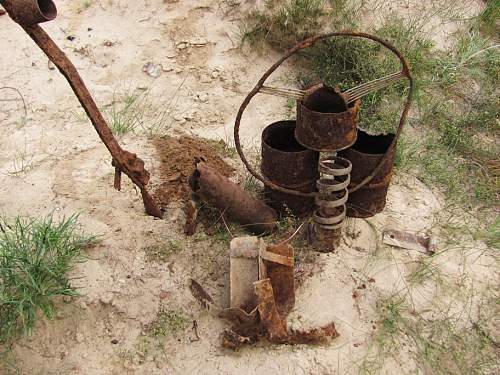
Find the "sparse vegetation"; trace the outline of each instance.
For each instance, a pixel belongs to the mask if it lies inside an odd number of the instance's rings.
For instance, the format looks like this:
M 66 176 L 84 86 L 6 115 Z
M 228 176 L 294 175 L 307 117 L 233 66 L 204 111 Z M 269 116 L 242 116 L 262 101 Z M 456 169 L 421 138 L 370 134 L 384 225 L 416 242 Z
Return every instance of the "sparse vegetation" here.
M 189 320 L 181 311 L 176 310 L 168 309 L 163 306 L 161 306 L 157 316 L 154 321 L 149 324 L 146 330 L 147 334 L 151 336 L 158 337 L 163 337 L 169 335 L 173 335 L 187 328 Z
M 161 262 L 166 262 L 172 255 L 180 253 L 184 248 L 181 241 L 175 240 L 170 240 L 163 243 L 151 246 L 145 248 L 146 256 L 147 261 Z
M 67 274 L 73 267 L 75 263 L 83 260 L 82 249 L 92 241 L 92 237 L 82 235 L 78 232 L 77 223 L 78 215 L 74 215 L 57 222 L 51 215 L 43 219 L 38 219 L 17 217 L 11 220 L 0 218 L 0 341 L 7 340 L 17 334 L 23 332 L 30 335 L 34 327 L 36 319 L 40 313 L 49 319 L 53 317 L 55 308 L 54 299 L 60 296 L 74 296 L 78 295 L 77 291 L 71 286 Z

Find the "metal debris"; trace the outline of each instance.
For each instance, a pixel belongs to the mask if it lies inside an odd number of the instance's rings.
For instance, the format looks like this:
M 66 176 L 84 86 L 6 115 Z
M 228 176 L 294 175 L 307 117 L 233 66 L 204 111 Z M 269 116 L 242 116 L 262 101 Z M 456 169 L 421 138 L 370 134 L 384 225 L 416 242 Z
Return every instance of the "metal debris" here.
M 243 346 L 246 344 L 250 344 L 251 342 L 250 338 L 238 334 L 230 329 L 225 329 L 221 335 L 222 341 L 222 346 L 225 348 L 231 349 L 235 351 L 237 351 Z
M 383 232 L 383 243 L 393 246 L 416 251 L 426 254 L 431 255 L 435 253 L 436 249 L 436 243 L 434 237 L 420 234 L 395 230 L 390 229 Z
M 284 341 L 287 336 L 287 326 L 285 321 L 281 319 L 276 306 L 274 294 L 270 278 L 260 280 L 254 283 L 255 291 L 259 301 L 258 308 L 262 325 L 265 327 L 268 337 L 270 341 L 279 342 Z
M 395 148 L 389 149 L 395 135 L 393 134 L 371 134 L 359 129 L 356 143 L 346 150 L 339 152 L 339 156 L 346 158 L 352 163 L 351 182 L 351 186 L 357 185 L 367 177 L 377 166 L 382 158 L 387 154 L 386 162 L 373 177 L 371 181 L 355 192 L 351 193 L 347 202 L 347 216 L 364 218 L 373 216 L 384 210 L 386 203 L 386 196 L 392 177 L 395 154 Z
M 195 299 L 199 302 L 202 307 L 208 310 L 210 309 L 210 307 L 214 305 L 214 301 L 212 298 L 204 289 L 198 282 L 191 278 L 190 279 L 190 286 L 189 286 L 191 293 Z
M 316 182 L 318 178 L 317 165 L 319 158 L 319 152 L 307 149 L 298 143 L 295 137 L 296 121 L 289 121 L 280 121 L 273 123 L 265 128 L 262 133 L 261 152 L 262 157 L 261 166 L 262 175 L 277 185 L 307 193 L 314 192 L 316 188 Z M 295 216 L 306 216 L 311 213 L 314 208 L 314 198 L 310 198 L 284 193 L 266 186 L 264 192 L 269 205 L 278 211 L 284 213 L 291 211 Z
M 200 161 L 196 163 L 196 168 L 189 180 L 190 187 L 196 196 L 220 210 L 221 214 L 234 221 L 245 226 L 250 230 L 258 234 L 273 232 L 276 228 L 277 215 L 274 209 L 271 208 L 259 200 L 243 190 L 240 186 L 234 183 L 204 162 Z
M 297 102 L 297 126 L 295 134 L 298 142 L 309 149 L 319 151 L 337 151 L 348 147 L 356 141 L 358 117 L 358 115 L 361 104 L 359 100 L 348 107 L 339 91 L 325 87 L 321 87 L 303 100 Z
M 262 276 L 270 279 L 274 292 L 276 305 L 280 316 L 287 316 L 293 308 L 295 304 L 295 290 L 294 267 L 294 250 L 292 246 L 288 244 L 269 245 L 260 252 L 260 257 L 263 261 L 264 271 Z

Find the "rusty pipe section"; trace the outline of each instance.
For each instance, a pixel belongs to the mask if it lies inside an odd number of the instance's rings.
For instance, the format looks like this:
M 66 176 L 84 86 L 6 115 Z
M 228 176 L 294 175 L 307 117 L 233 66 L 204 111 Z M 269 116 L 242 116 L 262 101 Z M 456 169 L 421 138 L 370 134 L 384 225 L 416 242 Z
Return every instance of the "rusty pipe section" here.
M 234 183 L 204 162 L 197 162 L 195 170 L 189 180 L 189 183 L 192 190 L 199 198 L 217 208 L 224 215 L 238 223 L 246 227 L 253 232 L 259 234 L 272 233 L 276 228 L 277 215 L 276 211 L 242 189 L 238 184 Z
M 56 17 L 57 13 L 55 6 L 51 0 L 42 1 L 24 0 L 0 0 L 0 4 L 5 8 L 11 18 L 20 25 L 45 54 L 67 80 L 94 127 L 100 138 L 112 156 L 112 164 L 115 168 L 114 188 L 121 190 L 121 172 L 125 173 L 140 190 L 144 205 L 147 214 L 161 218 L 163 214 L 149 193 L 146 186 L 149 182 L 150 176 L 149 172 L 145 169 L 144 162 L 135 154 L 121 148 L 110 129 L 107 123 L 74 65 L 66 55 L 37 23 L 47 21 Z
M 294 135 L 296 124 L 293 120 L 276 122 L 266 127 L 262 133 L 261 150 L 262 150 L 261 173 L 265 178 L 282 187 L 307 193 L 314 192 L 316 188 L 315 184 L 319 176 L 317 168 L 320 153 L 307 149 L 298 143 Z M 314 198 L 306 198 L 282 192 L 271 187 L 265 186 L 264 191 L 267 203 L 279 212 L 283 213 L 290 211 L 296 216 L 301 217 L 310 214 L 314 207 Z
M 33 25 L 54 20 L 57 16 L 57 8 L 52 0 L 5 0 L 0 2 L 0 4 L 10 6 L 11 11 L 10 14 L 14 21 L 20 24 L 27 25 Z
M 366 178 L 375 168 L 386 154 L 389 154 L 382 166 L 369 182 L 357 191 L 350 193 L 347 205 L 347 216 L 351 217 L 366 218 L 381 212 L 385 208 L 387 192 L 392 178 L 395 155 L 396 148 L 389 148 L 395 137 L 393 133 L 385 134 L 371 134 L 360 129 L 358 132 L 358 138 L 351 148 L 339 152 L 339 156 L 349 160 L 352 164 L 353 169 L 351 175 L 351 186 L 358 184 Z

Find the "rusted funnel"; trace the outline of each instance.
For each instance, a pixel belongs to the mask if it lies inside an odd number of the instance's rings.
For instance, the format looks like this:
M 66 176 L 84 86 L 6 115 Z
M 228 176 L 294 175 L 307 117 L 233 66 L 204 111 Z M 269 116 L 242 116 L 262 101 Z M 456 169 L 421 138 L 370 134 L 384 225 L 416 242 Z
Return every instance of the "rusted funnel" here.
M 316 190 L 316 181 L 319 177 L 317 168 L 319 157 L 319 153 L 305 148 L 296 141 L 294 134 L 296 125 L 296 121 L 278 121 L 266 127 L 262 133 L 262 153 L 261 172 L 269 180 L 279 186 L 303 192 L 311 192 Z M 295 216 L 304 216 L 312 212 L 314 205 L 314 198 L 306 198 L 277 191 L 264 187 L 268 205 L 283 213 L 288 208 Z
M 348 106 L 340 93 L 335 89 L 328 87 L 321 87 L 297 103 L 297 126 L 295 132 L 295 136 L 298 142 L 306 148 L 318 151 L 327 151 L 331 152 L 341 150 L 350 146 L 356 141 L 358 114 L 361 102 L 358 100 Z
M 350 148 L 340 152 L 339 156 L 350 160 L 352 164 L 351 181 L 351 186 L 355 186 L 370 174 L 378 164 L 388 149 L 395 135 L 393 134 L 380 134 L 374 135 L 359 129 L 357 140 Z M 370 217 L 382 211 L 385 207 L 387 191 L 390 184 L 393 171 L 393 167 L 396 147 L 390 154 L 386 163 L 368 184 L 356 191 L 349 194 L 347 205 L 347 216 L 362 218 Z
M 55 19 L 57 15 L 57 8 L 52 0 L 17 0 L 11 1 L 12 15 L 14 20 L 18 23 L 24 25 L 32 25 L 49 21 Z

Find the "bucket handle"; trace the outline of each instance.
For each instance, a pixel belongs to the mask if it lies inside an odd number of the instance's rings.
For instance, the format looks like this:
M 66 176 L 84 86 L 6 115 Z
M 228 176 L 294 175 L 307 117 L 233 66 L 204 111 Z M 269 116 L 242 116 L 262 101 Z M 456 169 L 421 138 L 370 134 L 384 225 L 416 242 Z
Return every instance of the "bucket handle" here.
M 386 152 L 372 172 L 363 180 L 358 184 L 349 188 L 349 193 L 353 193 L 361 188 L 371 181 L 384 165 L 387 161 L 393 149 L 396 147 L 397 141 L 402 132 L 411 104 L 414 86 L 408 62 L 396 48 L 386 40 L 370 34 L 358 32 L 333 32 L 325 34 L 313 36 L 299 43 L 290 49 L 274 64 L 268 69 L 243 101 L 236 116 L 234 131 L 235 146 L 240 157 L 250 174 L 270 188 L 277 191 L 298 196 L 307 197 L 313 197 L 317 194 L 314 192 L 305 193 L 285 188 L 275 184 L 260 174 L 250 165 L 243 152 L 240 141 L 239 132 L 242 116 L 246 108 L 254 96 L 259 92 L 270 75 L 285 61 L 290 57 L 299 51 L 313 46 L 319 41 L 334 37 L 349 37 L 369 39 L 382 45 L 396 55 L 402 65 L 401 74 L 407 78 L 409 83 L 409 89 L 406 101 L 401 114 L 398 127 L 394 137 Z

